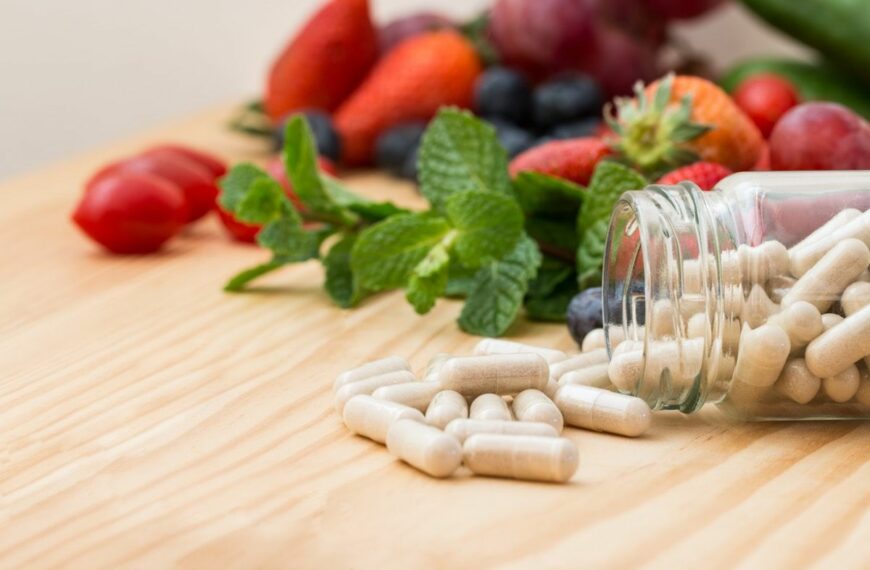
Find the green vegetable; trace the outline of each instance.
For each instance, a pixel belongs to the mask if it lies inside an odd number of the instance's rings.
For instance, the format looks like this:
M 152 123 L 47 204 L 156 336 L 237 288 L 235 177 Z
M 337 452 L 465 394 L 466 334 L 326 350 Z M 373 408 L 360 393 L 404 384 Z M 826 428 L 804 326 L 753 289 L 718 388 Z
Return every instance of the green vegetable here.
M 745 5 L 768 23 L 822 53 L 833 62 L 870 84 L 870 8 L 866 0 L 743 0 Z
M 730 69 L 720 79 L 720 85 L 731 93 L 747 78 L 760 73 L 771 73 L 782 77 L 790 82 L 797 90 L 803 101 L 829 101 L 839 103 L 870 119 L 870 89 L 854 78 L 827 64 L 802 62 L 776 58 L 757 58 L 743 61 Z

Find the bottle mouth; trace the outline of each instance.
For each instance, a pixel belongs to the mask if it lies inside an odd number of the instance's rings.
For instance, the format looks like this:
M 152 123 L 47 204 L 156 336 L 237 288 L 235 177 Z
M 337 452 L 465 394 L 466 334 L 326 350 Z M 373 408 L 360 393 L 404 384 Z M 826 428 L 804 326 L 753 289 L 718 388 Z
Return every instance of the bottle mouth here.
M 721 228 L 709 209 L 710 196 L 690 182 L 675 186 L 652 186 L 642 191 L 626 192 L 619 200 L 612 215 L 606 244 L 602 287 L 604 329 L 611 361 L 612 380 L 619 390 L 642 398 L 655 409 L 676 409 L 686 412 L 693 411 L 718 392 L 715 379 L 723 351 L 721 334 L 724 321 L 721 284 L 717 278 L 722 246 L 719 237 Z

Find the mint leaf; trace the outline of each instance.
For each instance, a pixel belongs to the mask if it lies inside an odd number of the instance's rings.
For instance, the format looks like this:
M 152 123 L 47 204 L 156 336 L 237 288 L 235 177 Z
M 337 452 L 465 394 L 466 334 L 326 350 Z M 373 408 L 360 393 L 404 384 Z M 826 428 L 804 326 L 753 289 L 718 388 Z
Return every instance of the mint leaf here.
M 523 210 L 528 216 L 537 215 L 542 215 L 576 220 L 577 213 L 582 204 L 585 192 L 583 187 L 566 180 L 535 172 L 521 172 L 513 179 L 513 189 Z
M 473 287 L 474 280 L 477 270 L 468 268 L 462 265 L 453 257 L 450 261 L 448 272 L 448 281 L 445 290 L 444 295 L 448 297 L 467 297 L 470 293 Z
M 419 175 L 421 192 L 437 211 L 443 211 L 447 200 L 452 194 L 470 190 L 487 191 L 510 195 L 511 188 L 506 151 L 498 142 L 494 129 L 468 112 L 452 108 L 441 110 L 426 130 L 421 143 L 419 158 Z
M 243 290 L 249 282 L 261 276 L 283 267 L 286 263 L 280 260 L 274 259 L 272 261 L 258 265 L 242 271 L 230 279 L 224 286 L 224 290 L 228 292 L 238 292 Z
M 577 292 L 577 287 L 576 283 L 573 279 L 569 279 L 560 284 L 558 287 L 546 295 L 541 297 L 531 296 L 527 299 L 525 306 L 526 315 L 532 319 L 545 321 L 562 322 L 566 320 L 568 306 L 571 300 Z
M 613 161 L 602 161 L 597 166 L 590 182 L 583 205 L 578 217 L 577 228 L 580 243 L 577 253 L 577 270 L 581 288 L 594 286 L 600 283 L 605 241 L 610 218 L 615 205 L 622 193 L 632 190 L 642 190 L 647 184 L 646 179 L 634 170 Z
M 434 247 L 413 270 L 406 289 L 406 298 L 418 314 L 424 314 L 432 308 L 437 300 L 444 292 L 447 286 L 449 265 L 450 259 L 446 245 L 442 243 Z
M 540 244 L 543 251 L 547 252 L 551 251 L 563 253 L 566 257 L 574 256 L 578 246 L 578 238 L 576 226 L 576 220 L 564 220 L 539 217 L 526 219 L 525 229 L 527 233 Z
M 427 214 L 400 214 L 386 219 L 362 231 L 353 249 L 351 266 L 354 274 L 363 288 L 375 292 L 387 289 L 403 287 L 407 282 L 412 272 L 434 246 L 440 243 L 450 231 L 450 227 L 445 219 Z
M 518 242 L 513 251 L 503 259 L 481 268 L 475 276 L 472 289 L 467 298 L 459 319 L 460 327 L 469 333 L 490 336 L 498 336 L 505 332 L 515 319 L 520 309 L 530 281 L 534 278 L 541 261 L 541 255 L 534 241 L 524 235 Z
M 283 189 L 279 183 L 270 177 L 261 177 L 254 180 L 249 187 L 247 192 L 236 205 L 235 214 L 236 218 L 243 222 L 255 224 L 266 224 L 285 215 L 298 220 L 298 215 L 292 207 L 285 195 Z
M 473 191 L 464 191 L 450 196 L 446 203 L 447 214 L 458 233 L 455 242 L 455 250 L 462 264 L 471 268 L 479 267 L 510 252 L 522 234 L 523 222 L 522 212 L 514 199 L 507 196 L 487 192 Z
M 221 190 L 219 201 L 220 206 L 226 210 L 235 213 L 239 204 L 247 193 L 252 184 L 257 180 L 263 178 L 271 179 L 267 173 L 260 168 L 250 163 L 243 163 L 233 167 L 226 175 L 222 177 L 218 183 Z
M 285 130 L 285 141 L 282 155 L 287 175 L 292 183 L 294 192 L 310 212 L 328 220 L 345 225 L 356 224 L 356 215 L 339 205 L 329 193 L 321 178 L 317 158 L 317 153 L 313 135 L 307 122 L 303 116 L 297 115 L 288 121 Z
M 390 202 L 376 202 L 358 195 L 348 190 L 335 178 L 321 172 L 321 179 L 330 195 L 332 196 L 336 203 L 359 215 L 363 219 L 370 222 L 376 222 L 391 216 L 403 213 L 410 213 L 408 209 L 401 208 Z
M 572 287 L 576 288 L 576 281 L 573 279 L 575 270 L 573 266 L 567 264 L 560 260 L 545 256 L 539 268 L 535 279 L 531 281 L 528 293 L 530 297 L 545 297 L 551 294 L 563 283 L 570 282 Z
M 323 240 L 333 230 L 307 231 L 302 228 L 298 220 L 291 217 L 285 217 L 267 224 L 257 235 L 257 242 L 262 246 L 271 250 L 276 257 L 280 258 L 287 263 L 299 262 L 318 257 L 319 253 L 319 247 Z
M 351 268 L 351 253 L 356 240 L 356 235 L 347 235 L 332 246 L 322 261 L 326 271 L 325 289 L 336 304 L 343 308 L 349 308 L 357 304 L 364 294 L 357 286 Z

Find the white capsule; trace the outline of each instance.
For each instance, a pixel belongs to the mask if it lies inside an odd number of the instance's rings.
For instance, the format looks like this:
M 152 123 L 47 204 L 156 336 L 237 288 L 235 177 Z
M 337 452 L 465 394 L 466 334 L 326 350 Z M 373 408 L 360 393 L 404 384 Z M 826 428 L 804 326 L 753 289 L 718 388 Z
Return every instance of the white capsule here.
M 445 429 L 445 432 L 455 437 L 458 441 L 463 442 L 470 436 L 483 433 L 532 436 L 543 437 L 558 437 L 559 433 L 552 425 L 538 422 L 525 422 L 498 420 L 457 419 L 450 422 Z
M 864 357 L 870 355 L 870 304 L 844 320 L 809 343 L 805 355 L 808 367 L 815 374 L 821 377 L 827 377 L 837 375 Z
M 860 374 L 858 369 L 855 365 L 851 365 L 842 372 L 833 376 L 822 379 L 822 390 L 829 398 L 835 402 L 842 403 L 849 401 L 857 393 L 860 383 Z
M 824 328 L 819 310 L 812 304 L 802 301 L 798 301 L 793 303 L 780 313 L 773 315 L 768 319 L 767 324 L 778 326 L 785 331 L 789 338 L 792 351 L 803 347 L 823 332 Z
M 557 381 L 566 373 L 586 368 L 593 365 L 608 363 L 608 356 L 606 348 L 599 348 L 588 352 L 584 352 L 570 357 L 565 360 L 550 366 L 550 378 Z
M 838 314 L 834 313 L 826 313 L 821 316 L 822 320 L 823 328 L 823 332 L 827 331 L 839 324 L 844 320 L 844 317 Z
M 481 475 L 511 478 L 515 479 L 563 483 L 569 480 L 576 471 L 579 463 L 579 455 L 576 445 L 568 439 L 558 438 L 487 434 L 478 434 L 470 437 L 463 445 L 463 458 L 466 465 L 475 475 Z
M 750 327 L 756 328 L 763 324 L 772 315 L 776 314 L 780 310 L 780 306 L 772 301 L 767 295 L 763 287 L 759 285 L 754 285 L 751 289 L 743 305 L 740 316 L 743 321 L 749 324 Z
M 447 353 L 437 353 L 428 362 L 424 377 L 424 381 L 435 381 L 439 380 L 439 376 L 440 370 L 445 362 L 453 356 Z
M 476 346 L 474 350 L 474 355 L 496 355 L 519 354 L 535 354 L 541 356 L 550 364 L 566 359 L 567 355 L 563 351 L 542 347 L 534 346 L 517 342 L 499 339 L 487 338 L 480 341 Z
M 661 299 L 653 302 L 652 313 L 652 317 L 649 328 L 650 333 L 656 338 L 670 337 L 674 335 L 676 329 L 675 314 L 674 307 L 670 300 L 666 299 Z
M 587 386 L 575 385 L 561 386 L 556 395 L 555 403 L 562 413 L 566 424 L 585 429 L 612 433 L 632 437 L 640 435 L 649 428 L 651 421 L 651 410 L 645 401 L 635 397 Z
M 870 407 L 870 374 L 865 367 L 860 367 L 860 383 L 855 395 L 855 401 L 862 405 Z
M 590 366 L 586 368 L 570 372 L 562 376 L 559 381 L 559 385 L 576 384 L 605 388 L 609 387 L 612 384 L 609 376 L 609 363 L 603 363 Z
M 452 421 L 456 419 L 463 419 L 468 417 L 468 405 L 465 398 L 457 392 L 450 390 L 445 390 L 439 392 L 435 395 L 426 411 L 426 422 L 433 426 L 443 430 Z
M 353 381 L 341 387 L 335 394 L 335 409 L 342 415 L 344 405 L 353 397 L 361 394 L 370 395 L 376 390 L 382 387 L 411 382 L 415 382 L 417 380 L 412 373 L 406 370 L 401 370 L 375 376 L 361 380 Z
M 495 394 L 482 394 L 474 399 L 470 407 L 469 418 L 483 420 L 500 420 L 509 421 L 513 419 L 510 409 L 502 396 Z
M 790 254 L 807 245 L 817 242 L 831 233 L 839 229 L 861 215 L 860 211 L 856 209 L 844 209 L 837 214 L 807 236 L 801 241 L 793 246 L 789 251 Z
M 417 410 L 394 402 L 377 399 L 368 395 L 357 395 L 350 399 L 344 407 L 343 414 L 343 421 L 347 428 L 352 432 L 363 436 L 382 444 L 386 441 L 387 432 L 392 423 L 401 419 L 407 419 L 421 422 L 424 421 L 423 415 Z
M 410 371 L 411 369 L 406 359 L 398 356 L 391 356 L 389 357 L 369 362 L 358 367 L 347 371 L 339 375 L 336 379 L 333 386 L 333 390 L 337 391 L 345 385 L 353 382 L 388 373 L 398 371 Z
M 739 339 L 741 332 L 741 326 L 739 321 L 731 319 L 725 319 L 722 325 L 722 345 L 725 350 L 731 352 L 735 351 L 739 344 Z M 711 332 L 711 337 L 716 335 L 717 331 L 710 331 L 710 326 L 709 319 L 705 313 L 699 313 L 692 316 L 689 321 L 687 326 L 687 330 L 689 338 L 697 338 L 701 339 L 705 338 L 708 331 Z
M 457 439 L 427 424 L 411 420 L 403 419 L 394 422 L 388 431 L 386 441 L 387 448 L 390 453 L 416 468 L 434 477 L 442 478 L 450 476 L 459 466 L 462 460 L 462 448 Z
M 371 394 L 376 398 L 387 400 L 402 404 L 420 411 L 425 412 L 433 398 L 438 392 L 443 391 L 439 382 L 412 382 L 386 386 L 377 389 Z
M 531 389 L 522 392 L 515 396 L 512 403 L 512 409 L 516 419 L 520 422 L 536 422 L 549 424 L 560 433 L 563 427 L 563 421 L 562 414 L 551 399 L 545 394 L 539 390 Z
M 775 303 L 780 304 L 785 296 L 797 280 L 792 277 L 785 275 L 779 275 L 768 280 L 766 287 L 766 291 L 770 299 Z
M 870 283 L 861 281 L 856 281 L 847 287 L 843 292 L 840 300 L 840 304 L 846 317 L 858 312 L 862 308 L 870 303 Z
M 446 362 L 440 372 L 441 382 L 444 389 L 452 389 L 466 396 L 476 396 L 486 393 L 493 393 L 501 395 L 512 395 L 531 388 L 544 389 L 549 378 L 549 368 L 545 359 L 537 354 L 525 353 L 463 357 L 454 357 Z
M 643 374 L 644 366 L 643 350 L 634 350 L 614 354 L 608 366 L 608 376 L 611 382 L 621 391 L 630 392 L 634 391 Z
M 816 306 L 820 312 L 826 312 L 842 293 L 870 264 L 870 250 L 864 242 L 856 239 L 846 239 L 829 250 L 812 268 L 802 275 L 789 292 L 783 299 L 783 307 L 798 301 L 807 301 Z
M 772 325 L 763 325 L 756 329 L 750 329 L 745 325 L 742 335 L 733 377 L 735 381 L 751 386 L 762 387 L 769 387 L 774 384 L 782 371 L 791 349 L 788 335 L 779 327 Z
M 550 378 L 542 391 L 551 399 L 554 397 L 556 392 L 560 386 L 558 382 Z
M 604 330 L 601 328 L 596 328 L 587 333 L 583 338 L 581 345 L 581 351 L 584 353 L 606 348 L 606 339 Z
M 819 377 L 812 374 L 807 367 L 804 358 L 796 358 L 788 361 L 774 386 L 776 391 L 794 401 L 800 404 L 805 404 L 811 401 L 819 391 L 822 381 Z
M 853 240 L 862 241 L 865 245 L 870 245 L 870 209 L 851 220 L 808 244 L 793 249 L 790 255 L 790 261 L 791 273 L 796 277 L 801 278 L 812 269 L 835 248 L 847 241 Z M 867 267 L 867 262 L 862 270 Z

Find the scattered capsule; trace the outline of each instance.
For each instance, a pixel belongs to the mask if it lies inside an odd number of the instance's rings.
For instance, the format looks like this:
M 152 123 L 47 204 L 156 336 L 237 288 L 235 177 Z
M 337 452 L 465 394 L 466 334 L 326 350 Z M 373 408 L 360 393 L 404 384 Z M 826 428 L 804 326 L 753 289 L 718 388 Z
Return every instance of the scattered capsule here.
M 593 365 L 608 363 L 608 356 L 606 348 L 598 348 L 591 351 L 581 353 L 570 357 L 565 360 L 550 366 L 550 378 L 557 381 L 566 373 L 586 368 Z
M 536 422 L 549 424 L 555 428 L 557 432 L 561 432 L 563 428 L 563 418 L 561 413 L 552 400 L 545 394 L 539 390 L 531 389 L 522 392 L 515 396 L 512 403 L 512 408 L 514 415 L 519 422 Z
M 558 437 L 559 433 L 552 425 L 539 422 L 523 422 L 500 420 L 489 420 L 457 419 L 450 422 L 445 429 L 445 432 L 451 435 L 461 442 L 475 434 L 487 433 L 492 434 L 521 435 L 543 437 Z
M 669 337 L 674 335 L 675 331 L 675 313 L 673 305 L 670 300 L 664 299 L 660 299 L 653 303 L 651 320 L 649 324 L 649 332 L 656 338 Z
M 399 403 L 421 411 L 425 412 L 433 398 L 438 392 L 443 391 L 439 382 L 409 382 L 406 383 L 384 386 L 375 390 L 372 394 L 374 397 Z
M 803 247 L 816 242 L 850 222 L 861 215 L 861 211 L 852 208 L 842 210 L 824 224 L 815 230 L 798 243 L 793 246 L 789 251 L 790 255 Z
M 588 386 L 574 385 L 561 386 L 556 395 L 555 403 L 562 413 L 566 424 L 585 429 L 612 433 L 632 437 L 639 436 L 649 428 L 651 421 L 651 411 L 648 405 L 639 398 Z
M 855 395 L 855 400 L 860 404 L 866 406 L 870 406 L 870 374 L 865 367 L 860 367 L 860 383 Z
M 444 390 L 437 393 L 433 398 L 426 411 L 425 420 L 431 425 L 443 430 L 452 421 L 456 419 L 463 419 L 468 417 L 469 409 L 465 398 L 457 392 L 450 390 Z
M 590 331 L 585 335 L 581 344 L 581 354 L 597 350 L 606 348 L 606 339 L 604 330 L 601 328 L 597 328 Z M 567 359 L 571 360 L 572 356 Z
M 822 390 L 829 398 L 835 402 L 841 403 L 849 401 L 857 393 L 860 383 L 860 373 L 856 365 L 851 365 L 842 372 L 833 376 L 822 379 Z
M 729 352 L 737 349 L 741 332 L 741 324 L 736 320 L 726 318 L 722 324 L 722 347 Z M 705 313 L 699 313 L 692 316 L 689 320 L 687 327 L 688 338 L 706 338 L 708 331 L 713 339 L 716 335 L 716 331 L 711 331 L 709 319 Z
M 740 314 L 741 318 L 744 322 L 748 323 L 750 327 L 755 328 L 765 323 L 770 316 L 775 314 L 780 311 L 780 306 L 772 301 L 767 295 L 763 287 L 759 285 L 754 285 L 751 290 L 744 303 Z
M 829 250 L 812 268 L 802 275 L 783 299 L 783 307 L 798 301 L 807 301 L 816 306 L 821 313 L 827 311 L 843 292 L 870 264 L 870 251 L 863 241 L 855 239 L 846 239 Z
M 782 372 L 774 385 L 775 390 L 781 394 L 800 404 L 805 404 L 811 401 L 817 394 L 821 386 L 822 380 L 810 372 L 803 358 L 796 358 L 788 361 L 784 367 Z
M 644 368 L 644 356 L 642 348 L 636 350 L 614 353 L 608 367 L 608 377 L 615 386 L 622 391 L 631 392 L 635 389 L 642 376 Z
M 347 428 L 352 432 L 363 436 L 382 444 L 386 441 L 387 433 L 392 423 L 401 419 L 406 419 L 420 422 L 424 421 L 424 417 L 418 410 L 390 401 L 378 399 L 368 395 L 357 395 L 350 399 L 344 407 L 343 414 L 343 421 Z
M 541 356 L 550 364 L 564 360 L 568 357 L 563 351 L 530 345 L 507 340 L 487 338 L 480 341 L 476 346 L 474 350 L 474 355 L 495 355 L 518 354 L 535 354 Z
M 462 448 L 457 439 L 427 424 L 412 420 L 402 419 L 393 423 L 387 432 L 386 445 L 390 453 L 416 468 L 434 477 L 441 478 L 447 477 L 454 473 L 462 461 Z
M 839 374 L 864 357 L 870 355 L 870 304 L 852 315 L 846 318 L 840 323 L 811 341 L 807 347 L 805 356 L 809 369 L 819 377 L 829 377 Z
M 780 304 L 783 298 L 788 292 L 797 280 L 792 277 L 785 275 L 779 275 L 768 280 L 766 287 L 766 291 L 770 299 L 775 303 Z
M 844 290 L 840 299 L 840 304 L 846 317 L 858 312 L 862 308 L 870 303 L 870 283 L 861 281 L 856 281 L 850 285 Z
M 411 369 L 407 360 L 401 357 L 395 356 L 385 358 L 373 361 L 347 371 L 339 375 L 336 379 L 333 386 L 333 390 L 337 391 L 345 385 L 350 383 L 391 372 L 400 371 L 410 371 Z
M 476 434 L 467 439 L 463 445 L 463 459 L 466 466 L 475 474 L 524 480 L 564 483 L 570 479 L 576 471 L 579 463 L 579 455 L 576 445 L 568 439 L 561 438 L 490 434 Z
M 843 321 L 844 317 L 838 314 L 834 313 L 826 313 L 821 316 L 822 320 L 823 328 L 823 332 L 826 332 Z
M 376 390 L 382 387 L 411 382 L 415 382 L 416 379 L 410 371 L 404 370 L 400 370 L 371 377 L 361 380 L 354 381 L 341 387 L 335 394 L 335 407 L 340 415 L 343 411 L 344 405 L 354 396 L 362 394 L 370 395 Z
M 791 346 L 787 335 L 784 330 L 777 326 L 771 325 L 763 325 L 755 329 L 744 326 L 733 376 L 734 380 L 750 386 L 763 387 L 769 387 L 774 384 L 782 371 L 790 352 Z
M 772 316 L 768 319 L 767 324 L 778 326 L 785 331 L 789 338 L 792 351 L 803 347 L 823 332 L 824 328 L 819 310 L 813 305 L 804 301 L 796 301 L 781 312 Z
M 846 223 L 838 226 L 831 231 L 809 243 L 792 249 L 790 253 L 790 267 L 792 275 L 801 279 L 835 248 L 848 241 L 860 241 L 866 245 L 870 243 L 870 209 Z M 867 266 L 866 262 L 860 271 L 863 271 Z
M 487 393 L 503 395 L 512 395 L 531 388 L 542 389 L 546 386 L 549 376 L 549 368 L 545 359 L 538 354 L 526 353 L 460 357 L 451 358 L 443 366 L 440 372 L 442 386 L 446 389 L 452 389 L 466 396 L 476 396 Z
M 556 392 L 560 386 L 558 382 L 550 378 L 548 380 L 546 385 L 542 391 L 551 399 L 554 397 Z
M 437 353 L 428 362 L 424 377 L 424 381 L 435 381 L 439 380 L 439 376 L 440 370 L 445 362 L 453 356 L 448 353 Z
M 502 396 L 495 394 L 487 393 L 476 397 L 471 404 L 469 415 L 470 419 L 487 420 L 487 421 L 500 420 L 509 421 L 513 419 L 510 409 Z
M 563 375 L 559 381 L 559 385 L 575 384 L 605 388 L 611 386 L 611 381 L 609 375 L 609 363 L 603 363 L 590 366 L 583 369 L 573 371 Z

